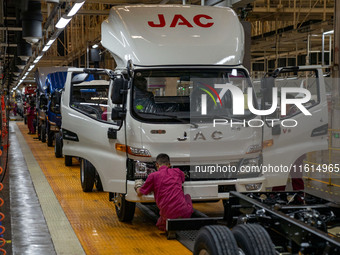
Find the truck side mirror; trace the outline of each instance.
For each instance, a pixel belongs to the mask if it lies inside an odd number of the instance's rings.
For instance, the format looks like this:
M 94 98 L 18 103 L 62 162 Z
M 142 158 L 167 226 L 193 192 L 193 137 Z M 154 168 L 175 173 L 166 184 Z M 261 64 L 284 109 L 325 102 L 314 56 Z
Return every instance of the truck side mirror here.
M 113 84 L 111 96 L 111 100 L 113 104 L 122 104 L 125 94 L 126 94 L 124 90 L 127 88 L 127 81 L 123 78 L 115 78 L 113 82 Z
M 81 73 L 79 74 L 78 74 L 73 77 L 71 82 L 73 83 L 71 84 L 78 84 L 83 82 L 86 81 L 87 77 L 88 79 L 89 74 L 87 73 Z
M 112 110 L 111 115 L 111 119 L 114 120 L 120 120 L 124 119 L 126 114 L 123 108 L 121 107 L 114 107 Z

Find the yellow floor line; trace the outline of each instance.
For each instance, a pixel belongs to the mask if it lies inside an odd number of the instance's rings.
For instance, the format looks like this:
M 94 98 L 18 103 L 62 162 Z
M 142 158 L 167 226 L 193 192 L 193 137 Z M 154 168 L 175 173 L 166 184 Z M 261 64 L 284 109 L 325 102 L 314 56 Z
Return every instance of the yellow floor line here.
M 14 125 L 13 125 L 15 129 L 17 138 L 26 162 L 33 183 L 49 230 L 56 253 L 58 254 L 81 255 L 85 253 L 79 241 L 61 207 L 45 176 L 34 157 L 22 134 L 20 133 L 18 128 Z

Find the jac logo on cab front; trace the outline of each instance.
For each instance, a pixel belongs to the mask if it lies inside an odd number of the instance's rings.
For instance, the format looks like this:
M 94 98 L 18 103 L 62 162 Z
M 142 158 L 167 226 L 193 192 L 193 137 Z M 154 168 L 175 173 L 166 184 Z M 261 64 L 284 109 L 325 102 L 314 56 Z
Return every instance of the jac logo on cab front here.
M 194 16 L 192 22 L 188 21 L 187 19 L 180 14 L 176 14 L 171 21 L 170 26 L 171 27 L 181 26 L 194 27 L 194 25 L 196 25 L 200 27 L 206 28 L 210 27 L 214 25 L 214 22 L 208 22 L 208 20 L 212 20 L 212 17 L 209 16 L 204 14 L 199 14 Z M 158 20 L 156 21 L 148 21 L 149 26 L 154 27 L 163 27 L 167 26 L 167 22 L 163 14 L 158 14 Z

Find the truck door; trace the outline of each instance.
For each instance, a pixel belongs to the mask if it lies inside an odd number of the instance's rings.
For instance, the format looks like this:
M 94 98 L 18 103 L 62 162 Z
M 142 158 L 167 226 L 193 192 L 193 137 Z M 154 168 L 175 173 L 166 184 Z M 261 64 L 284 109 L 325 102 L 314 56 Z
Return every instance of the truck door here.
M 78 83 L 70 80 L 81 73 L 77 72 L 69 73 L 65 86 L 65 90 L 62 96 L 61 106 L 63 139 L 63 154 L 76 157 L 87 160 L 94 166 L 100 177 L 104 191 L 125 193 L 126 165 L 126 158 L 124 153 L 117 155 L 115 148 L 116 141 L 124 144 L 124 133 L 118 132 L 116 140 L 109 136 L 109 130 L 116 130 L 120 127 L 110 119 L 111 110 L 110 93 L 111 78 L 104 72 L 91 74 L 93 80 Z
M 281 71 L 276 73 L 275 82 L 275 86 L 278 90 L 278 103 L 282 101 L 281 95 L 284 88 L 299 88 L 304 88 L 311 92 L 311 97 L 309 101 L 302 104 L 312 115 L 306 116 L 300 109 L 294 105 L 287 105 L 286 110 L 286 114 L 282 114 L 282 107 L 278 104 L 277 111 L 271 116 L 266 116 L 266 121 L 267 125 L 264 126 L 263 159 L 263 171 L 266 176 L 268 187 L 285 185 L 290 171 L 304 171 L 298 167 L 294 167 L 294 162 L 301 156 L 309 152 L 327 149 L 328 143 L 327 135 L 328 133 L 328 112 L 325 86 L 322 71 L 321 69 L 310 68 L 304 67 L 305 68 L 285 69 L 281 69 Z M 288 91 L 286 98 L 291 99 L 296 99 L 305 97 L 304 93 L 289 93 Z

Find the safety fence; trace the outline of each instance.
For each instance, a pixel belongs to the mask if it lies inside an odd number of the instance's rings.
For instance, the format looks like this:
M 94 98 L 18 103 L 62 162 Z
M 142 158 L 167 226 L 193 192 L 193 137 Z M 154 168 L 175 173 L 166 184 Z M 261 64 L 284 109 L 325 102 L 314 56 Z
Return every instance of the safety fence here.
M 318 181 L 326 184 L 329 186 L 333 186 L 340 187 L 339 182 L 335 184 L 335 179 L 340 178 L 340 147 L 336 147 L 334 144 L 333 139 L 340 139 L 340 129 L 328 129 L 328 150 L 326 151 L 308 153 L 307 158 L 304 163 L 316 167 L 312 168 L 316 171 L 305 171 L 307 180 L 316 180 L 313 176 L 314 173 L 319 173 L 319 177 Z

